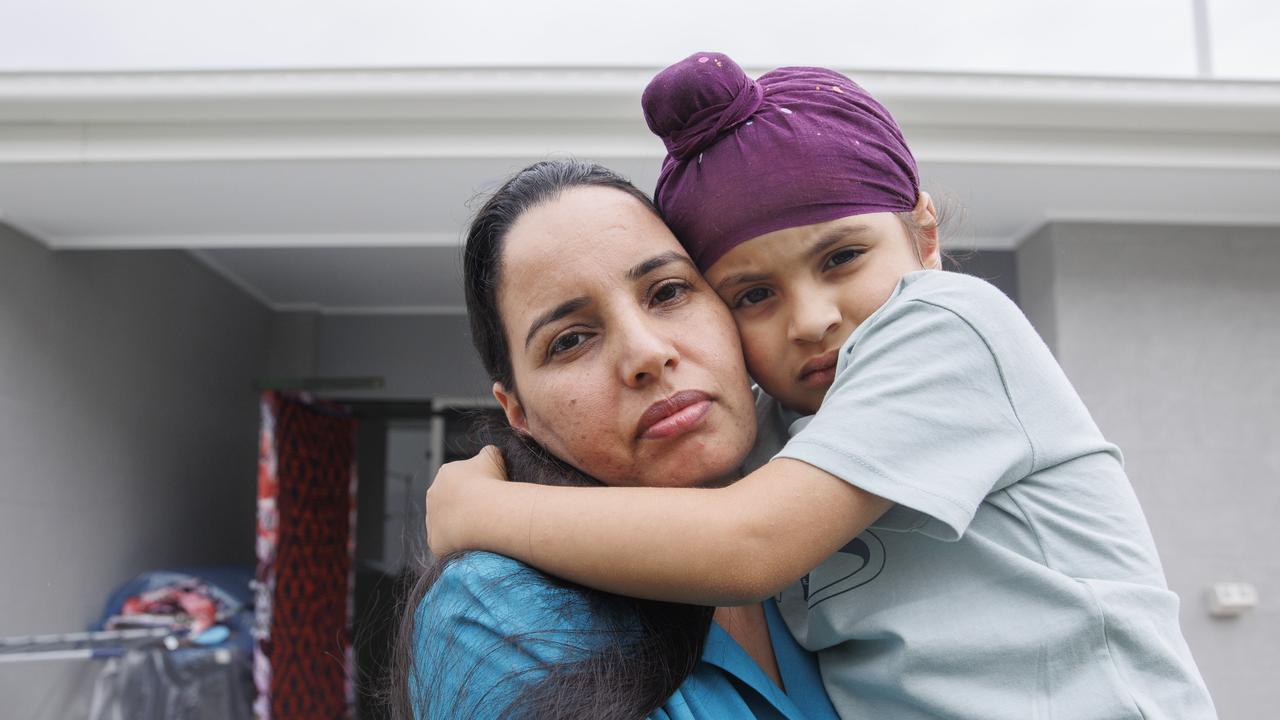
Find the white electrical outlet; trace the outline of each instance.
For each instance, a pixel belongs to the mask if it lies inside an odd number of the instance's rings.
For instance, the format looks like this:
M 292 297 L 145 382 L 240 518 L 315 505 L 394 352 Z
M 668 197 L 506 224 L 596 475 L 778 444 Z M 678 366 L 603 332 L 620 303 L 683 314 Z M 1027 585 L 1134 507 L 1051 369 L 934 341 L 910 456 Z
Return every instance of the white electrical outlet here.
M 1237 617 L 1258 604 L 1258 594 L 1256 589 L 1253 585 L 1243 582 L 1220 582 L 1214 584 L 1208 591 L 1208 606 L 1210 615 L 1217 617 Z

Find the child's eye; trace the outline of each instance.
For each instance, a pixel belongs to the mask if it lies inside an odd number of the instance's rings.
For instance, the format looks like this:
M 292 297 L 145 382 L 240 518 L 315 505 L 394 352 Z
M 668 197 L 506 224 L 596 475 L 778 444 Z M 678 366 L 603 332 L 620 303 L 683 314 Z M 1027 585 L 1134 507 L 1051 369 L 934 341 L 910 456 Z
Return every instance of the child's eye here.
M 844 248 L 833 253 L 828 257 L 825 265 L 826 269 L 850 263 L 858 258 L 862 253 L 861 249 L 851 248 Z
M 556 337 L 552 342 L 548 350 L 548 357 L 552 358 L 574 349 L 582 344 L 587 339 L 584 333 L 576 331 L 570 331 Z
M 753 287 L 742 293 L 734 304 L 734 308 L 749 307 L 763 302 L 772 296 L 772 291 L 764 287 Z
M 661 304 L 669 303 L 679 299 L 685 295 L 689 288 L 687 284 L 681 281 L 673 281 L 659 286 L 652 295 L 652 301 Z

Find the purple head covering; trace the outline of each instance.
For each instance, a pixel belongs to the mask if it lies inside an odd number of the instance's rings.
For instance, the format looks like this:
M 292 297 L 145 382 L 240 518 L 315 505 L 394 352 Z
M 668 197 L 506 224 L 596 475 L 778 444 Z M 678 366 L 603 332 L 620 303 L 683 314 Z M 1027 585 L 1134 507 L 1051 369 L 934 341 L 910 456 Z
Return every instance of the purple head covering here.
M 662 139 L 668 151 L 655 192 L 655 201 L 673 231 L 704 272 L 737 244 L 773 231 L 867 213 L 909 211 L 916 205 L 919 189 L 917 166 L 898 126 L 888 111 L 862 88 L 837 72 L 821 68 L 790 67 L 773 70 L 753 82 L 735 62 L 721 53 L 697 53 L 663 70 L 646 87 L 641 101 L 649 128 Z

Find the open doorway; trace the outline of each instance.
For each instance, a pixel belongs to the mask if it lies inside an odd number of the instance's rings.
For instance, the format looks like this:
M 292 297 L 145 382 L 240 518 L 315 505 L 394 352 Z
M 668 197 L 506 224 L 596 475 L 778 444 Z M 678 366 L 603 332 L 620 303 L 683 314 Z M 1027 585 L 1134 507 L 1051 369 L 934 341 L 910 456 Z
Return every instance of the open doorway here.
M 500 411 L 492 401 L 465 399 L 437 399 L 429 401 L 342 401 L 357 419 L 357 457 L 358 475 L 354 630 L 357 715 L 361 720 L 389 718 L 381 699 L 403 599 L 427 560 L 423 497 L 440 464 L 472 456 L 484 445 L 483 424 L 500 418 Z

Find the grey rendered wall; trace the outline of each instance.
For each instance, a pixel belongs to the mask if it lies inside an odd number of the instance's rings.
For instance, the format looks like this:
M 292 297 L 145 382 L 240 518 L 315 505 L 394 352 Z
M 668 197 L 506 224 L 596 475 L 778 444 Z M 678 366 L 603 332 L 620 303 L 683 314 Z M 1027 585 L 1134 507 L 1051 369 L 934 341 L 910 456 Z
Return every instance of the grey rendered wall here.
M 490 384 L 471 343 L 466 315 L 339 315 L 321 317 L 314 343 L 316 355 L 312 365 L 317 375 L 328 377 L 352 377 L 375 376 L 384 378 L 386 384 L 382 389 L 337 394 L 364 399 L 414 399 L 490 397 Z
M 1019 282 L 1023 308 L 1042 331 L 1105 434 L 1124 451 L 1127 469 L 1152 527 L 1171 587 L 1182 597 L 1182 626 L 1223 718 L 1272 717 L 1280 699 L 1280 441 L 1280 229 L 1057 224 L 1031 238 L 1019 251 Z M 1262 604 L 1241 618 L 1225 620 L 1208 617 L 1203 595 L 1212 582 L 1244 580 L 1258 587 Z
M 271 318 L 268 311 L 182 252 L 55 253 L 0 225 L 0 609 L 0 635 L 79 630 L 95 617 L 109 589 L 139 571 L 178 564 L 251 562 L 253 557 L 257 407 L 251 383 L 266 367 Z M 0 716 L 17 718 L 64 717 L 62 707 L 87 663 L 0 664 Z

